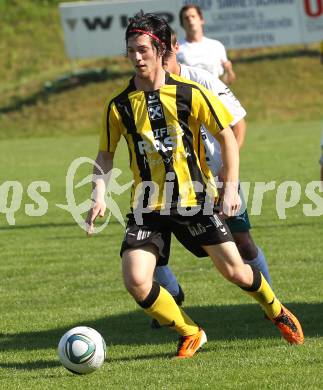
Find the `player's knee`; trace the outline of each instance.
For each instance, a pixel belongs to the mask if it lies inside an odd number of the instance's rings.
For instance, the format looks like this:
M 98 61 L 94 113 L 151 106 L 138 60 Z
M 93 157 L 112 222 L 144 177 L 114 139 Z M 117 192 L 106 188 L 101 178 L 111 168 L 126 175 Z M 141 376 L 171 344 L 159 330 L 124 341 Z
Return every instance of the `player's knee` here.
M 240 286 L 244 286 L 247 282 L 247 277 L 244 266 L 243 267 L 239 266 L 235 267 L 232 267 L 229 269 L 227 271 L 226 279 L 232 283 L 237 285 Z
M 129 293 L 137 302 L 142 301 L 144 300 L 149 293 L 150 289 L 150 288 L 144 285 L 134 285 L 128 284 L 130 285 L 126 285 L 126 288 Z
M 140 274 L 128 274 L 124 275 L 124 284 L 127 290 L 136 300 L 140 300 L 145 298 L 149 292 L 151 288 L 152 282 L 152 280 L 149 281 L 144 275 Z

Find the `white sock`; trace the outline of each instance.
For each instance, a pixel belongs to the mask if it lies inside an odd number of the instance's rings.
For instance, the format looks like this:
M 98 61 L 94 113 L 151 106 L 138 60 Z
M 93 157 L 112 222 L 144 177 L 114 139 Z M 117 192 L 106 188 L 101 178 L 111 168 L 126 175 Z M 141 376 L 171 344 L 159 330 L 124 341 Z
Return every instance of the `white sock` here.
M 252 265 L 258 268 L 265 278 L 270 286 L 272 287 L 271 277 L 270 277 L 268 265 L 265 257 L 262 251 L 258 246 L 257 248 L 258 250 L 257 257 L 251 260 L 243 259 L 243 261 L 247 264 Z
M 177 280 L 175 276 L 167 265 L 163 266 L 157 266 L 155 269 L 154 276 L 156 281 L 161 285 L 174 297 L 178 295 L 179 291 L 179 286 Z

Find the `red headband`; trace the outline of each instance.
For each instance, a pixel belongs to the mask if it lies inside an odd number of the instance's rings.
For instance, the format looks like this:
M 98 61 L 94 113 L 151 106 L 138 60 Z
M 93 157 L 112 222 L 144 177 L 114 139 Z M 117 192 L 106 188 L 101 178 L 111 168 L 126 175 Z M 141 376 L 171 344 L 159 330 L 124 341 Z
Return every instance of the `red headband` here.
M 158 42 L 163 45 L 163 43 L 157 36 L 152 33 L 151 32 L 139 29 L 132 29 L 127 32 L 129 33 L 140 33 L 145 34 L 149 36 Z

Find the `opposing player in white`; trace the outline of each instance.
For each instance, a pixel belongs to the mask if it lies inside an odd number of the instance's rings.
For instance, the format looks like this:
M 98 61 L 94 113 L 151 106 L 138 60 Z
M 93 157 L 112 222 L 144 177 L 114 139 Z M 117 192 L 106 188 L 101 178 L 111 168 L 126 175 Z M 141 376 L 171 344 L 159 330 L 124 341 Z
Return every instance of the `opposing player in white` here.
M 236 137 L 239 148 L 243 145 L 246 129 L 246 124 L 244 118 L 247 113 L 230 89 L 220 80 L 215 78 L 208 72 L 199 68 L 186 66 L 178 63 L 176 59 L 176 54 L 178 50 L 178 43 L 174 32 L 172 38 L 172 53 L 167 59 L 164 64 L 166 70 L 201 84 L 213 92 L 220 99 L 230 112 L 234 118 L 231 124 L 232 129 Z M 234 238 L 241 256 L 245 263 L 255 266 L 260 270 L 271 286 L 271 280 L 266 259 L 261 249 L 255 244 L 250 232 L 251 227 L 247 213 L 246 206 L 243 201 L 241 211 L 238 215 L 228 218 L 226 221 Z M 218 181 L 222 182 L 221 178 L 223 175 L 223 167 L 220 146 L 214 137 L 202 126 L 201 130 L 207 157 L 208 164 L 214 176 L 218 176 Z M 176 302 L 180 305 L 184 299 L 184 294 L 175 276 L 172 272 L 169 266 L 157 266 L 155 270 L 155 279 L 172 294 Z M 154 320 L 151 327 L 158 328 L 158 324 Z M 239 193 L 243 200 L 243 197 L 241 190 Z
M 182 7 L 179 14 L 180 24 L 184 29 L 186 34 L 185 39 L 179 41 L 179 49 L 177 55 L 177 60 L 182 64 L 196 67 L 204 69 L 211 73 L 216 78 L 221 77 L 226 84 L 232 83 L 237 78 L 233 70 L 232 63 L 228 59 L 225 47 L 220 41 L 208 38 L 204 36 L 203 28 L 204 24 L 204 18 L 201 10 L 197 5 L 189 4 Z

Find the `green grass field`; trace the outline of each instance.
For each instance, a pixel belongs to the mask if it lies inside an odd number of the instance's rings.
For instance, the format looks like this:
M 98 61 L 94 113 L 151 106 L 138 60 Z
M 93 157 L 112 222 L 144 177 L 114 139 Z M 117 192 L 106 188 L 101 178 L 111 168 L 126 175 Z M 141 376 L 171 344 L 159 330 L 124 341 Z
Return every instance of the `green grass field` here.
M 95 158 L 103 104 L 107 97 L 129 77 L 130 65 L 121 57 L 106 59 L 90 59 L 72 62 L 66 58 L 57 5 L 60 0 L 1 0 L 0 46 L 4 55 L 0 56 L 0 109 L 41 90 L 45 81 L 52 80 L 73 69 L 103 67 L 118 74 L 117 78 L 69 90 L 0 116 L 0 314 L 0 389 L 7 389 L 247 389 L 323 389 L 323 348 L 322 248 L 322 216 L 305 216 L 303 207 L 315 206 L 306 194 L 306 184 L 319 179 L 319 146 L 322 124 L 322 67 L 317 56 L 288 58 L 278 55 L 297 48 L 279 47 L 230 53 L 238 78 L 232 88 L 248 111 L 248 136 L 241 157 L 241 180 L 252 182 L 249 204 L 251 210 L 254 182 L 273 182 L 276 189 L 285 181 L 296 182 L 302 187 L 298 204 L 286 210 L 286 219 L 279 219 L 276 208 L 276 190 L 265 193 L 261 215 L 251 216 L 254 237 L 267 256 L 276 293 L 281 300 L 294 311 L 302 322 L 306 339 L 302 347 L 289 346 L 281 339 L 278 332 L 264 317 L 259 307 L 239 289 L 225 281 L 213 268 L 210 261 L 195 259 L 174 240 L 170 263 L 186 293 L 185 306 L 188 313 L 205 328 L 209 341 L 194 359 L 183 361 L 171 359 L 176 350 L 177 335 L 169 329 L 154 331 L 149 328 L 150 321 L 126 292 L 122 282 L 119 249 L 124 229 L 114 218 L 101 234 L 88 239 L 69 213 L 55 206 L 66 203 L 66 173 L 72 161 L 80 155 Z M 58 341 L 65 331 L 77 325 L 88 325 L 101 332 L 107 343 L 107 360 L 99 372 L 86 376 L 74 376 L 61 366 L 56 355 Z M 36 205 L 27 192 L 34 181 L 49 182 L 49 192 L 43 193 L 49 210 L 42 216 L 28 216 L 25 211 Z M 3 182 L 13 181 L 22 198 L 20 208 L 9 217 L 4 215 L 5 197 Z M 123 172 L 118 180 L 121 185 L 130 180 L 127 151 L 123 143 L 117 153 L 117 165 Z M 274 60 L 239 62 L 239 57 L 275 53 L 279 56 Z M 81 202 L 90 195 L 89 185 L 75 190 L 76 202 Z M 128 193 L 115 198 L 125 216 L 129 206 Z M 91 172 L 91 165 L 84 165 L 78 173 L 75 184 Z M 8 206 L 18 194 L 11 191 L 7 201 Z M 15 225 L 9 226 L 7 218 L 15 219 Z M 310 47 L 317 50 L 318 42 Z
M 250 389 L 322 389 L 323 338 L 322 263 L 322 217 L 304 217 L 302 204 L 311 203 L 303 192 L 307 183 L 318 179 L 318 166 L 320 127 L 320 121 L 288 122 L 271 125 L 250 124 L 247 142 L 242 154 L 241 178 L 245 181 L 276 181 L 277 185 L 287 180 L 300 182 L 303 194 L 298 205 L 286 211 L 287 220 L 280 220 L 276 214 L 274 190 L 266 194 L 261 215 L 252 217 L 254 237 L 267 255 L 276 292 L 282 301 L 297 313 L 303 325 L 306 338 L 305 345 L 298 347 L 290 346 L 280 339 L 278 331 L 266 320 L 258 306 L 247 296 L 214 271 L 210 261 L 196 259 L 174 241 L 170 263 L 186 293 L 185 307 L 188 313 L 205 328 L 209 341 L 201 353 L 191 360 L 175 361 L 171 358 L 176 349 L 177 334 L 167 329 L 156 331 L 150 330 L 148 317 L 140 311 L 123 286 L 118 252 L 124 228 L 113 219 L 101 234 L 89 240 L 68 213 L 56 207 L 56 203 L 65 203 L 65 176 L 72 159 L 81 156 L 95 157 L 97 137 L 91 136 L 48 138 L 8 139 L 0 143 L 0 181 L 20 181 L 23 187 L 22 207 L 15 213 L 16 226 L 9 226 L 4 215 L 0 215 L 1 261 L 0 308 L 1 316 L 0 339 L 0 386 L 4 389 L 87 389 L 92 388 L 149 389 L 195 389 L 199 388 Z M 99 372 L 86 376 L 74 376 L 61 366 L 56 355 L 56 347 L 61 336 L 67 329 L 80 324 L 89 325 L 101 332 L 107 343 L 107 360 Z M 48 213 L 40 217 L 27 217 L 24 206 L 34 202 L 27 196 L 27 186 L 36 179 L 50 182 L 50 192 L 42 194 L 48 200 Z M 117 166 L 124 170 L 119 183 L 125 183 L 130 179 L 126 150 L 122 144 L 117 154 Z M 128 208 L 128 194 L 115 198 L 125 214 Z M 76 191 L 78 201 L 84 200 L 90 190 L 86 186 Z M 77 180 L 86 176 L 90 171 L 90 166 L 83 166 L 79 173 Z

